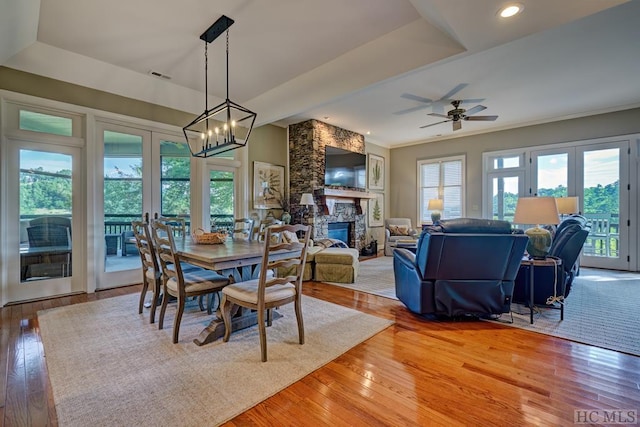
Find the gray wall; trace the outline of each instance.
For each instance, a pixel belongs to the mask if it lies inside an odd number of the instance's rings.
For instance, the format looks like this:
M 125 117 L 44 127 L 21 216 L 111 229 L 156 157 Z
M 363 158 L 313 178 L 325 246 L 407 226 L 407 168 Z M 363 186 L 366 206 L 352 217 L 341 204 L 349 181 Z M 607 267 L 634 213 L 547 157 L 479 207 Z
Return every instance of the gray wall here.
M 193 120 L 193 114 L 150 103 L 144 102 L 81 86 L 5 67 L 0 67 L 0 89 L 21 93 L 38 97 L 86 107 L 181 127 Z M 252 176 L 252 165 L 254 160 L 263 161 L 279 165 L 286 165 L 287 153 L 286 129 L 270 125 L 266 125 L 254 129 L 248 145 L 249 150 L 250 172 Z
M 496 132 L 479 135 L 419 144 L 390 150 L 390 185 L 386 203 L 389 214 L 385 216 L 417 218 L 417 161 L 421 160 L 462 154 L 466 155 L 466 217 L 480 217 L 482 213 L 482 153 L 507 149 L 560 143 L 629 134 L 640 133 L 640 108 L 622 111 Z

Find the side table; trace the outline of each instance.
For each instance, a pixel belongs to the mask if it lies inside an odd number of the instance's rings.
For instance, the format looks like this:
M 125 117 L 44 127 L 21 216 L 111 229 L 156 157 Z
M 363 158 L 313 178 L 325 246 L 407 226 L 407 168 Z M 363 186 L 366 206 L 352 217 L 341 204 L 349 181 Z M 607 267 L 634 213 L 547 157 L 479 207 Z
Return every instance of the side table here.
M 530 323 L 533 324 L 534 304 L 534 290 L 535 286 L 534 281 L 534 271 L 536 266 L 543 266 L 560 267 L 562 264 L 562 260 L 558 258 L 550 257 L 542 259 L 535 259 L 523 258 L 521 262 L 521 266 L 529 266 L 529 299 L 528 304 L 530 311 Z M 564 301 L 560 301 L 560 309 L 561 313 L 560 318 L 562 321 L 564 317 Z M 564 289 L 562 291 L 564 294 Z

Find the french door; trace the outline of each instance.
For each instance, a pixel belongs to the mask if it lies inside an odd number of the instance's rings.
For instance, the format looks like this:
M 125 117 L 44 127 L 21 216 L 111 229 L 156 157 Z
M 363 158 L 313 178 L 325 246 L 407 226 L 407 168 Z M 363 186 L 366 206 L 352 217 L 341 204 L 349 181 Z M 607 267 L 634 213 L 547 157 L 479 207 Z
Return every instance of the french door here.
M 82 148 L 65 144 L 46 143 L 9 139 L 7 146 L 7 200 L 13 201 L 6 206 L 7 270 L 8 274 L 5 301 L 10 302 L 44 298 L 84 291 L 85 287 L 84 253 L 86 248 L 83 227 L 84 221 L 83 212 L 82 171 L 81 164 Z
M 559 197 L 578 196 L 580 201 L 580 213 L 586 217 L 590 224 L 591 230 L 583 249 L 581 265 L 592 267 L 626 270 L 630 269 L 630 242 L 629 235 L 630 193 L 627 188 L 630 181 L 629 160 L 629 141 L 612 141 L 607 142 L 555 149 L 531 151 L 531 195 Z
M 97 250 L 98 278 L 97 288 L 105 288 L 141 282 L 141 264 L 131 226 L 131 221 L 144 219 L 147 214 L 152 218 L 157 215 L 185 218 L 187 226 L 191 226 L 191 166 L 193 161 L 187 145 L 179 136 L 144 130 L 126 126 L 99 122 L 97 126 L 98 139 L 101 143 L 102 164 L 96 175 L 102 177 L 101 208 L 101 218 L 96 227 L 97 235 L 96 246 Z

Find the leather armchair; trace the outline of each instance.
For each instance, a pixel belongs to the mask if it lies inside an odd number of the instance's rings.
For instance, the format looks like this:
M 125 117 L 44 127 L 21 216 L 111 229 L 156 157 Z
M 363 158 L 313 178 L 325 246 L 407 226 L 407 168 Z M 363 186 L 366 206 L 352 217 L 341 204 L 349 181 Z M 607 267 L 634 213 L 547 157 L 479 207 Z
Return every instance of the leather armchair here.
M 419 238 L 415 255 L 406 249 L 395 249 L 394 254 L 394 270 L 396 295 L 411 311 L 420 314 L 431 314 L 452 316 L 469 315 L 484 316 L 509 312 L 515 278 L 529 238 L 523 234 L 512 234 L 510 222 L 468 218 L 441 220 L 439 226 L 430 227 L 430 232 L 424 231 Z
M 396 241 L 399 240 L 415 239 L 417 235 L 417 231 L 412 228 L 411 221 L 409 218 L 389 218 L 384 220 L 385 232 L 385 237 L 384 252 L 385 256 L 393 256 L 393 248 L 390 244 Z M 399 232 L 406 230 L 406 234 Z
M 569 295 L 574 278 L 578 274 L 579 264 L 579 256 L 590 230 L 586 217 L 579 215 L 573 215 L 566 218 L 558 225 L 548 255 L 562 260 L 562 264 L 557 270 L 552 267 L 536 267 L 534 271 L 534 304 L 544 305 L 549 297 L 565 296 L 565 298 Z M 514 302 L 525 303 L 529 298 L 529 276 L 528 268 L 521 268 L 516 278 L 514 293 Z

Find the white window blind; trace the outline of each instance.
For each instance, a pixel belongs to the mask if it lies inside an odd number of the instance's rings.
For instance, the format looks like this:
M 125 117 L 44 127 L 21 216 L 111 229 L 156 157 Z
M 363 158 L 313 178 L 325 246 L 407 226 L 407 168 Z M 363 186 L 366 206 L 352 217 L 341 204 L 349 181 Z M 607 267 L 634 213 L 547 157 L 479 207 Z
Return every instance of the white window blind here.
M 444 208 L 442 212 L 442 218 L 450 218 L 461 217 L 463 213 L 464 190 L 463 186 L 464 180 L 464 156 L 457 156 L 448 158 L 428 160 L 418 162 L 420 188 L 419 191 L 419 217 L 422 223 L 426 223 L 431 222 L 431 211 L 427 209 L 428 203 L 430 199 L 439 198 L 443 200 Z

